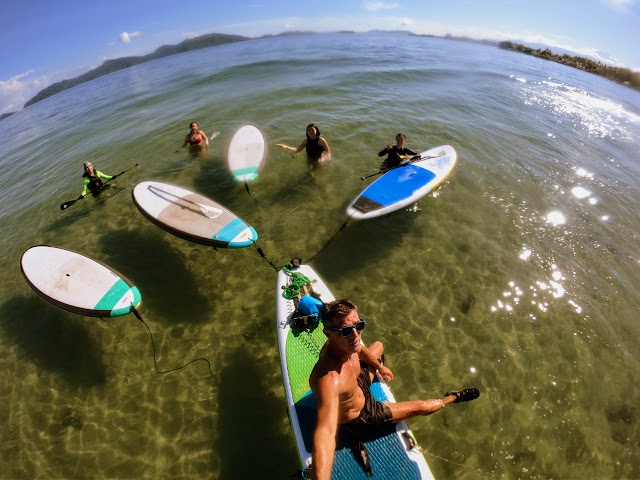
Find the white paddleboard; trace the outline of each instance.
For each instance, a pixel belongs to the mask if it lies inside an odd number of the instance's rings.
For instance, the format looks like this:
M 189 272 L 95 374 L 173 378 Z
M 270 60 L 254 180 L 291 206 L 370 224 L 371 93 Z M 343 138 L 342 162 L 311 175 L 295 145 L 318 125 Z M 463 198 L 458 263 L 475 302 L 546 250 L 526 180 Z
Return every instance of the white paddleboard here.
M 145 181 L 136 185 L 132 192 L 134 202 L 143 215 L 153 223 L 163 229 L 179 237 L 198 243 L 223 248 L 240 248 L 249 246 L 257 240 L 258 235 L 254 228 L 248 225 L 242 220 L 221 205 L 206 197 L 177 186 L 153 181 Z
M 347 209 L 347 216 L 357 220 L 377 217 L 403 208 L 415 202 L 437 188 L 451 173 L 457 161 L 457 155 L 452 146 L 444 145 L 420 153 L 422 160 L 415 161 L 393 168 L 371 184 L 357 196 Z
M 236 182 L 245 182 L 255 180 L 258 176 L 263 164 L 265 157 L 265 140 L 260 130 L 254 126 L 250 125 L 245 125 L 236 132 L 231 140 L 228 150 L 227 165 Z
M 127 278 L 104 264 L 78 253 L 65 249 L 43 245 L 30 247 L 21 257 L 21 270 L 27 282 L 38 294 L 51 303 L 66 310 L 83 315 L 98 317 L 115 317 L 125 315 L 132 311 L 131 306 L 138 307 L 141 301 L 141 293 Z
M 277 277 L 276 301 L 278 341 L 286 396 L 291 424 L 293 428 L 301 463 L 303 469 L 309 468 L 312 462 L 312 440 L 317 414 L 317 403 L 308 383 L 309 376 L 318 358 L 320 351 L 326 340 L 321 323 L 309 322 L 310 327 L 301 330 L 291 323 L 296 307 L 296 299 L 286 298 L 283 292 L 290 291 L 293 277 L 281 269 Z M 331 480 L 365 480 L 369 478 L 381 478 L 393 480 L 411 480 L 434 479 L 427 463 L 406 423 L 402 421 L 392 426 L 379 436 L 365 441 L 373 472 L 373 477 L 367 477 L 363 469 L 355 459 L 349 446 L 339 445 L 335 453 Z M 301 265 L 299 269 L 291 270 L 296 274 L 302 274 L 311 281 L 311 288 L 315 296 L 320 298 L 325 304 L 335 299 L 322 280 L 309 265 Z M 385 381 L 379 376 L 371 385 L 371 391 L 378 401 L 396 402 Z

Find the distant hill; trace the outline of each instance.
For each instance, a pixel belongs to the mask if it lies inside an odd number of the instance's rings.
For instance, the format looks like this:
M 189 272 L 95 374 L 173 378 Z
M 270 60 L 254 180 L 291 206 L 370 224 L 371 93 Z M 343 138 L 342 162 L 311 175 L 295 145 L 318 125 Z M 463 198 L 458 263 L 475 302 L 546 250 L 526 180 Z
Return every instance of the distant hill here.
M 447 34 L 443 36 L 436 35 L 430 34 L 418 34 L 410 33 L 409 35 L 413 36 L 433 38 L 437 38 L 451 40 L 473 43 L 491 46 L 497 47 L 499 42 L 494 40 L 482 39 L 474 39 L 469 37 L 463 36 L 456 36 L 451 34 Z
M 640 73 L 631 70 L 627 68 L 617 67 L 606 65 L 588 58 L 564 54 L 560 55 L 551 51 L 549 48 L 542 49 L 534 49 L 530 47 L 512 42 L 507 41 L 499 42 L 499 48 L 522 53 L 562 64 L 604 77 L 608 79 L 634 89 L 640 91 Z
M 107 60 L 100 66 L 72 79 L 65 80 L 54 83 L 42 90 L 27 102 L 24 105 L 25 108 L 55 94 L 83 83 L 122 69 L 160 58 L 199 49 L 211 47 L 225 44 L 249 40 L 252 38 L 236 35 L 230 35 L 213 33 L 186 40 L 176 45 L 165 45 L 160 47 L 153 52 L 143 56 L 124 57 L 115 59 Z

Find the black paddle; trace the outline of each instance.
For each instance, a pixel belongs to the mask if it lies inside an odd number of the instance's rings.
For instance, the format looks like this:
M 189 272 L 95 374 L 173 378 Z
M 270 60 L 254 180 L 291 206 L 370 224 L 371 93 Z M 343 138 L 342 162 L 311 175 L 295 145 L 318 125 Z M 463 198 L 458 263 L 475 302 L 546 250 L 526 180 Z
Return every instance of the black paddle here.
M 417 161 L 430 159 L 433 158 L 437 158 L 445 153 L 440 151 L 441 155 L 429 156 L 423 157 L 419 154 L 412 157 L 407 161 L 393 167 L 385 169 L 369 175 L 361 177 L 361 181 L 371 177 L 386 173 L 397 168 L 403 167 L 409 165 L 409 164 Z
M 60 205 L 60 209 L 62 210 L 66 210 L 66 209 L 74 204 L 79 200 L 83 199 L 85 197 L 81 194 L 77 199 L 68 201 Z M 136 163 L 135 165 L 123 171 L 118 174 L 114 175 L 111 179 L 104 182 L 103 187 L 107 183 L 134 168 L 140 166 Z

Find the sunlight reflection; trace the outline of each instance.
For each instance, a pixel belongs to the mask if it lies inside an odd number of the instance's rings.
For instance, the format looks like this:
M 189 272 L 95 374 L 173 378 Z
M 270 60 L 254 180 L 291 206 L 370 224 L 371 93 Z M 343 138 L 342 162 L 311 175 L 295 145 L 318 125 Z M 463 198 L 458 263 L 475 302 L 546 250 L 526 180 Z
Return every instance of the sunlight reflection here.
M 560 212 L 558 211 L 552 211 L 547 215 L 546 219 L 546 223 L 550 223 L 554 226 L 558 226 L 563 224 L 566 223 L 566 219 L 564 215 Z
M 571 191 L 574 196 L 579 199 L 588 198 L 591 194 L 591 192 L 582 187 L 577 186 L 579 187 L 574 187 Z
M 527 292 L 522 290 L 515 281 L 508 282 L 508 288 L 501 293 L 495 304 L 490 307 L 490 311 L 495 313 L 501 311 L 511 314 L 521 307 L 528 308 L 527 304 L 543 313 L 548 311 L 553 302 L 569 295 L 564 285 L 566 278 L 556 264 L 550 264 L 551 271 L 548 278 L 537 280 L 529 286 Z M 567 299 L 567 303 L 573 308 L 576 313 L 581 313 L 582 309 L 573 299 Z M 528 313 L 528 317 L 534 321 L 538 319 L 534 313 Z M 532 254 L 531 250 L 526 249 L 527 254 L 526 256 L 527 260 Z M 519 258 L 523 259 L 522 253 Z
M 538 81 L 529 81 L 516 77 L 510 76 L 516 80 L 523 83 L 523 100 L 526 105 L 535 105 L 551 111 L 558 115 L 559 119 L 567 118 L 578 126 L 584 128 L 589 136 L 595 137 L 632 140 L 631 130 L 626 127 L 627 123 L 640 124 L 640 115 L 629 111 L 624 106 L 606 98 L 598 98 L 589 92 L 578 87 L 563 83 L 549 80 Z

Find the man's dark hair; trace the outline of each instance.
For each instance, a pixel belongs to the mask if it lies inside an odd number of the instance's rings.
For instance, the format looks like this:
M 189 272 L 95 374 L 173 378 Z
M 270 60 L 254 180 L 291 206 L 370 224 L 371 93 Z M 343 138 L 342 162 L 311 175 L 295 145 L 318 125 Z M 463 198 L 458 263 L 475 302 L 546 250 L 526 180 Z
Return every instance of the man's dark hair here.
M 331 302 L 330 302 L 325 305 L 322 317 L 324 325 L 335 325 L 340 320 L 350 314 L 353 310 L 357 310 L 356 305 L 351 301 L 347 299 L 341 299 Z

